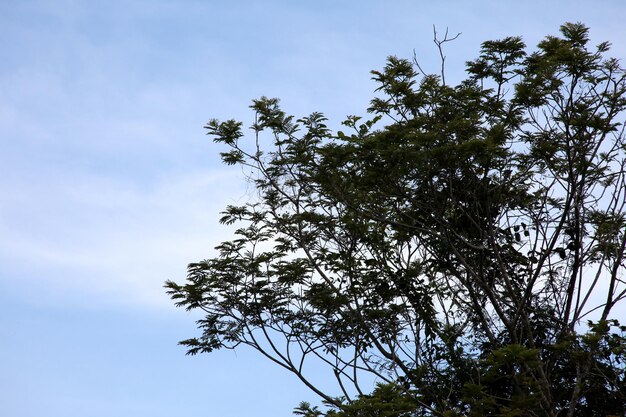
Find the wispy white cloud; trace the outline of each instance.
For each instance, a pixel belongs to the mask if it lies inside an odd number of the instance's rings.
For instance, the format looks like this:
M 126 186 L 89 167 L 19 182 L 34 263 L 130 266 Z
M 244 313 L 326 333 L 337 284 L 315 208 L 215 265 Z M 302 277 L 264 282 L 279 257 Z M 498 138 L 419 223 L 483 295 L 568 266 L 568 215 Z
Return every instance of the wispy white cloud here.
M 218 226 L 218 211 L 239 191 L 241 196 L 245 191 L 238 186 L 237 172 L 223 170 L 190 174 L 164 179 L 148 189 L 140 189 L 104 178 L 89 177 L 50 185 L 16 184 L 17 190 L 7 190 L 13 195 L 8 208 L 5 199 L 2 209 L 3 221 L 0 225 L 0 256 L 3 260 L 0 278 L 7 285 L 17 285 L 26 289 L 29 299 L 50 302 L 43 294 L 50 293 L 60 296 L 59 302 L 118 304 L 164 305 L 166 301 L 161 288 L 164 279 L 184 277 L 186 263 L 209 256 L 216 241 L 227 238 L 227 228 Z

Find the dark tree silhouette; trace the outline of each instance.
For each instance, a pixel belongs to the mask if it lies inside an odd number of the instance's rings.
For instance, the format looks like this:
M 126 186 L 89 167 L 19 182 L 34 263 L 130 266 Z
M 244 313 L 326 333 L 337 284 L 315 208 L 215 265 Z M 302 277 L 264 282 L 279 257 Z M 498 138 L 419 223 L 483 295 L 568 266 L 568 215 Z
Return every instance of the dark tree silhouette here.
M 605 57 L 609 43 L 590 48 L 587 28 L 583 24 L 563 24 L 560 37 L 547 36 L 530 55 L 518 36 L 483 43 L 480 56 L 467 64 L 467 79 L 454 86 L 445 84 L 442 75 L 426 75 L 414 62 L 390 56 L 384 69 L 372 72 L 379 91 L 371 103 L 372 120 L 348 117 L 345 132 L 331 132 L 319 112 L 297 120 L 281 111 L 276 98 L 254 100 L 254 137 L 245 139 L 240 122 L 211 120 L 205 128 L 224 147 L 223 162 L 247 167 L 258 195 L 244 206 L 227 206 L 221 223 L 239 225 L 233 240 L 219 244 L 215 257 L 189 265 L 188 282 L 165 284 L 177 305 L 203 311 L 199 337 L 183 341 L 191 354 L 246 345 L 293 373 L 327 403 L 326 411 L 303 402 L 294 412 L 304 416 L 626 416 L 626 330 L 612 313 L 626 295 L 624 276 L 626 239 L 626 145 L 624 131 L 626 77 L 617 60 Z M 309 364 L 325 365 L 337 380 L 337 390 L 317 385 L 307 372 Z M 371 387 L 372 375 L 379 385 Z

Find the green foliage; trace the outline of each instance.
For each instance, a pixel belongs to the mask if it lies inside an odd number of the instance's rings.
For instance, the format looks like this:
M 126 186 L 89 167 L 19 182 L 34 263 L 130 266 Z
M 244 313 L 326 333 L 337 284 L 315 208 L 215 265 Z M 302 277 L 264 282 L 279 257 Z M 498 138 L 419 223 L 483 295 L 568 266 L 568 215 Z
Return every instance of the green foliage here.
M 356 400 L 339 408 L 338 410 L 332 410 L 325 415 L 328 417 L 410 417 L 415 415 L 415 410 L 419 407 L 418 403 L 413 396 L 407 394 L 399 386 L 392 384 L 378 384 L 371 394 L 361 396 Z
M 291 372 L 323 399 L 326 409 L 303 402 L 293 413 L 306 417 L 525 416 L 601 416 L 626 414 L 626 335 L 612 314 L 626 296 L 624 277 L 626 242 L 626 145 L 623 126 L 626 103 L 626 75 L 616 59 L 605 58 L 608 42 L 591 49 L 587 28 L 580 23 L 562 25 L 560 36 L 547 36 L 530 55 L 520 37 L 485 42 L 477 59 L 467 63 L 467 80 L 448 86 L 441 76 L 423 74 L 413 62 L 391 56 L 383 70 L 371 72 L 379 95 L 371 101 L 369 121 L 353 115 L 343 122 L 348 131 L 331 132 L 320 112 L 298 119 L 283 112 L 277 99 L 262 98 L 254 101 L 253 140 L 244 137 L 241 122 L 210 120 L 207 133 L 228 150 L 221 154 L 225 164 L 247 166 L 258 196 L 242 206 L 228 206 L 219 222 L 237 227 L 233 239 L 217 245 L 215 257 L 190 265 L 186 284 L 167 282 L 168 291 L 178 306 L 202 312 L 199 337 L 180 342 L 193 354 L 248 345 Z M 337 380 L 337 391 L 319 387 L 306 370 L 323 365 Z M 367 385 L 373 378 L 379 383 L 370 393 Z

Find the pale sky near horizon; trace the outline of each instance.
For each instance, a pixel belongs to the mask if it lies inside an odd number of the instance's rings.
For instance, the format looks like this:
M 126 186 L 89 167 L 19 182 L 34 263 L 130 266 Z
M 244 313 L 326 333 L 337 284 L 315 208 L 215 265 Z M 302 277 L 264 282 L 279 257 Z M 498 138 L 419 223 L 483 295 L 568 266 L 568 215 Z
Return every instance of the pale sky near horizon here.
M 432 25 L 463 35 L 446 49 L 450 78 L 461 77 L 464 62 L 475 57 L 482 41 L 520 34 L 531 47 L 566 21 L 580 21 L 589 25 L 593 42 L 612 41 L 612 56 L 626 60 L 626 5 L 621 1 L 502 1 L 314 1 L 171 1 L 159 0 L 59 1 L 0 0 L 0 415 L 10 417 L 196 417 L 287 417 L 300 400 L 318 400 L 292 376 L 247 350 L 187 357 L 176 341 L 196 335 L 193 316 L 173 307 L 161 286 L 166 279 L 183 280 L 187 263 L 211 256 L 212 247 L 228 237 L 228 230 L 216 224 L 221 207 L 245 199 L 247 191 L 240 171 L 220 166 L 217 147 L 205 136 L 202 127 L 209 118 L 235 118 L 249 125 L 253 117 L 247 105 L 262 95 L 281 98 L 284 110 L 301 117 L 315 111 L 325 112 L 334 127 L 348 114 L 363 114 L 375 87 L 368 71 L 383 67 L 387 55 L 411 57 L 414 50 L 427 71 L 436 72 L 438 63 L 432 40 Z

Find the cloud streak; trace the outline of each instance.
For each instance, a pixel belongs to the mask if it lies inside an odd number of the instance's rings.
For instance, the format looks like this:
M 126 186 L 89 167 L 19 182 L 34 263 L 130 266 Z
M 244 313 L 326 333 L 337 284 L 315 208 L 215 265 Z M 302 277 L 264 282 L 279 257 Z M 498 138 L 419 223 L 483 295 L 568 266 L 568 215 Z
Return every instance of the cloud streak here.
M 17 184 L 15 190 L 4 190 L 14 196 L 14 200 L 9 202 L 13 209 L 4 209 L 0 232 L 4 238 L 0 241 L 0 257 L 3 261 L 1 280 L 26 288 L 21 294 L 34 301 L 38 299 L 50 301 L 49 297 L 41 297 L 45 292 L 60 297 L 59 302 L 94 303 L 155 306 L 164 305 L 166 301 L 161 286 L 164 280 L 183 276 L 186 263 L 201 259 L 209 254 L 215 242 L 228 237 L 226 228 L 216 226 L 219 211 L 240 188 L 237 171 L 217 170 L 165 178 L 147 189 L 141 189 L 106 178 L 88 177 L 41 185 Z

